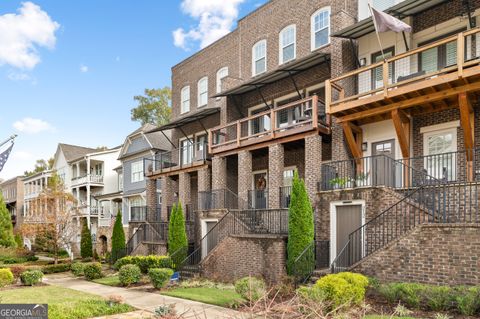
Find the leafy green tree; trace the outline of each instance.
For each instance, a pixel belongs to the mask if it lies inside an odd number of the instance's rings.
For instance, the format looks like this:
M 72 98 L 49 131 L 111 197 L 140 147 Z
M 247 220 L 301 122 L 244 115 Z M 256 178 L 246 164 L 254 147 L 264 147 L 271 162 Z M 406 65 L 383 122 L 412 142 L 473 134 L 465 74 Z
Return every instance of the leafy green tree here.
M 134 121 L 138 121 L 142 123 L 142 125 L 148 123 L 156 125 L 162 125 L 167 123 L 170 121 L 171 113 L 171 90 L 168 86 L 160 89 L 145 89 L 144 94 L 135 96 L 134 100 L 139 104 L 131 110 L 131 119 Z
M 125 250 L 126 246 L 126 239 L 123 227 L 122 218 L 122 214 L 120 210 L 118 210 L 118 211 L 113 228 L 111 242 L 112 240 L 112 261 L 115 262 L 118 257 L 122 257 L 124 255 L 123 254 L 119 256 L 119 254 Z
M 25 171 L 24 174 L 26 176 L 31 176 L 37 173 L 52 169 L 53 167 L 54 162 L 54 158 L 53 157 L 47 160 L 43 159 L 38 159 L 36 162 L 34 169 L 31 171 Z
M 188 241 L 187 237 L 185 224 L 185 220 L 182 207 L 181 202 L 180 202 L 172 207 L 172 211 L 170 216 L 168 232 L 168 252 L 171 257 L 173 262 L 177 267 L 187 257 L 188 247 Z
M 299 178 L 298 173 L 295 171 L 293 180 L 290 205 L 289 208 L 289 228 L 287 248 L 287 271 L 289 275 L 293 275 L 293 266 L 295 260 L 314 239 L 314 220 L 313 211 L 304 182 L 304 181 Z M 307 262 L 309 263 L 314 262 L 314 259 Z M 306 267 L 308 265 L 302 265 L 302 267 Z
M 17 245 L 17 247 L 22 248 L 23 246 L 23 238 L 21 234 L 22 233 L 16 233 L 14 237 L 15 239 L 15 241 Z
M 81 237 L 80 250 L 81 257 L 84 259 L 93 257 L 93 251 L 92 238 L 90 230 L 88 227 L 87 223 L 87 219 L 84 219 L 82 226 Z
M 10 213 L 7 208 L 2 195 L 0 193 L 0 246 L 9 247 L 17 247 L 14 236 L 13 231 L 13 226 Z

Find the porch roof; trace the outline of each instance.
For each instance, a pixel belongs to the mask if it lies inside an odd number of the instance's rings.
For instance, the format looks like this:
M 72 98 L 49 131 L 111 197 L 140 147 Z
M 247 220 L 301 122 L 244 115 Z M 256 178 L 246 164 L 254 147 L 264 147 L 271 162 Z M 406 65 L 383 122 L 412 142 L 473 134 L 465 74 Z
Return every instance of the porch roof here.
M 150 133 L 168 130 L 177 128 L 182 126 L 202 119 L 210 115 L 220 112 L 220 107 L 209 107 L 193 113 L 188 114 L 173 121 L 167 124 L 166 124 L 147 132 Z

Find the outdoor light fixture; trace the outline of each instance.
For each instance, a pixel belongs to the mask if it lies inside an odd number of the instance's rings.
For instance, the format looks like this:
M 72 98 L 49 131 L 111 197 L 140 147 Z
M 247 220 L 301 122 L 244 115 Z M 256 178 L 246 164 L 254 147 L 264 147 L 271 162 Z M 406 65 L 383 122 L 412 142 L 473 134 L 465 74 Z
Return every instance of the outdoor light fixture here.
M 360 66 L 365 66 L 366 64 L 366 58 L 362 58 L 359 60 Z
M 365 152 L 368 150 L 368 144 L 367 142 L 363 142 L 361 146 L 362 151 Z

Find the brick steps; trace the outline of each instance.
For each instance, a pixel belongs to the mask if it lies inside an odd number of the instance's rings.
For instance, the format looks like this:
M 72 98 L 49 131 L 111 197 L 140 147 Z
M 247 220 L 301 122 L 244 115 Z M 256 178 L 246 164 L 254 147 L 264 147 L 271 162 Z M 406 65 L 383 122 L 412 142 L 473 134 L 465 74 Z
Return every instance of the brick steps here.
M 315 269 L 308 281 L 309 283 L 313 284 L 318 280 L 323 277 L 331 273 L 331 272 L 330 268 L 326 268 L 322 269 Z

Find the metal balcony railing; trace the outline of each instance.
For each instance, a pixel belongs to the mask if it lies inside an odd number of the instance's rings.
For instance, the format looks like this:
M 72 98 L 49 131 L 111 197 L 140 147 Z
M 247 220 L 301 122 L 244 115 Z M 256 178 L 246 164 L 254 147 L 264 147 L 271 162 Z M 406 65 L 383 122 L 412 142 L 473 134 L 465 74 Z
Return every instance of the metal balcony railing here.
M 268 189 L 261 190 L 257 189 L 253 190 L 249 190 L 248 193 L 248 205 L 254 209 L 268 209 Z

